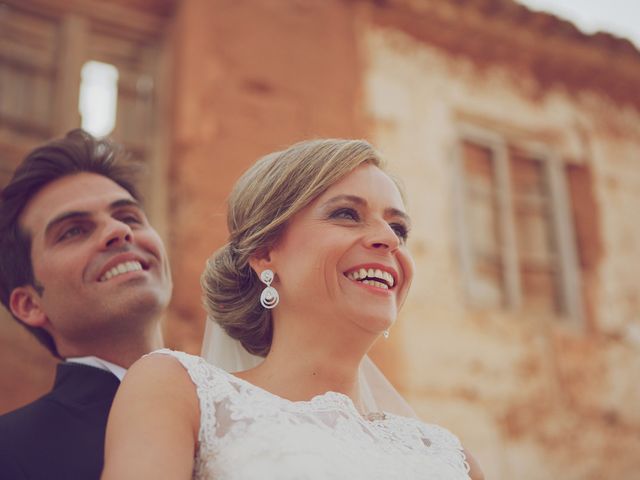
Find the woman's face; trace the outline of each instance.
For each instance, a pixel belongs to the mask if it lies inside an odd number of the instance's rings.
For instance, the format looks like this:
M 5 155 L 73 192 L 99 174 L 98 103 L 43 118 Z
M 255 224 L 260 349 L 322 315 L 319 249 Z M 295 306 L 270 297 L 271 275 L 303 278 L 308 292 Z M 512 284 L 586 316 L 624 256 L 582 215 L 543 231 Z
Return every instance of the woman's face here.
M 333 326 L 378 334 L 390 326 L 396 318 L 400 307 L 405 300 L 413 275 L 413 262 L 406 246 L 409 222 L 401 196 L 394 182 L 379 168 L 370 164 L 363 164 L 335 184 L 291 219 L 278 243 L 269 253 L 270 266 L 276 274 L 274 285 L 280 293 L 280 303 L 274 312 L 274 320 L 286 316 L 311 320 L 314 328 L 325 328 L 330 321 Z

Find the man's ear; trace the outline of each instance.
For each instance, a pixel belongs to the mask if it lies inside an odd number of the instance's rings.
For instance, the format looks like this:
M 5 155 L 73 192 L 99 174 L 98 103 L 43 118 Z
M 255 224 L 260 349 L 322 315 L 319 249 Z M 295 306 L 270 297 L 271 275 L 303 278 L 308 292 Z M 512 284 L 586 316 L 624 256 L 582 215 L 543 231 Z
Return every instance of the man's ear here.
M 48 324 L 48 318 L 41 307 L 41 298 L 33 286 L 29 285 L 25 285 L 14 289 L 10 294 L 9 305 L 12 313 L 27 325 L 33 327 L 42 327 Z

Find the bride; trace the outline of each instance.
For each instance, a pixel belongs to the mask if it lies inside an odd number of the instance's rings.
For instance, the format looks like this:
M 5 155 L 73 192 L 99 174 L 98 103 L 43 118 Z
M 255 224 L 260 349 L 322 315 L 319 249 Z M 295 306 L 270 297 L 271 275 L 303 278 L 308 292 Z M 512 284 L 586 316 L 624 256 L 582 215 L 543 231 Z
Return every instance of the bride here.
M 184 478 L 231 480 L 260 479 L 482 479 L 482 473 L 454 435 L 440 427 L 421 422 L 400 402 L 388 401 L 393 388 L 383 382 L 372 385 L 374 369 L 366 354 L 379 335 L 387 335 L 407 294 L 413 275 L 413 262 L 406 245 L 410 224 L 397 183 L 385 172 L 381 156 L 366 142 L 349 140 L 319 140 L 303 142 L 262 158 L 240 178 L 230 197 L 228 214 L 229 242 L 209 260 L 202 278 L 206 308 L 219 326 L 213 341 L 235 342 L 250 353 L 265 358 L 254 367 L 231 373 L 189 354 L 164 350 L 145 356 L 130 368 L 116 396 L 108 424 L 103 479 Z

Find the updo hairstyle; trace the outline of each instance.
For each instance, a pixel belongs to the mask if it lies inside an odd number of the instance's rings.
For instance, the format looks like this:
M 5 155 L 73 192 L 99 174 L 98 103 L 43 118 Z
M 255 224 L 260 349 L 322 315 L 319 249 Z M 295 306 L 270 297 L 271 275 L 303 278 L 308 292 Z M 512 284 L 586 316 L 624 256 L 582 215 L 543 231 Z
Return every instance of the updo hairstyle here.
M 283 151 L 268 154 L 260 159 L 244 173 L 235 185 L 228 200 L 228 219 L 229 242 L 214 253 L 207 262 L 205 270 L 201 277 L 204 304 L 210 318 L 217 322 L 232 338 L 239 340 L 246 350 L 255 355 L 266 356 L 270 349 L 273 332 L 271 311 L 262 307 L 259 300 L 260 294 L 264 286 L 249 264 L 250 257 L 263 251 L 267 251 L 277 243 L 288 221 L 336 182 L 362 164 L 368 163 L 384 169 L 384 162 L 376 150 L 365 140 L 322 139 L 300 142 Z

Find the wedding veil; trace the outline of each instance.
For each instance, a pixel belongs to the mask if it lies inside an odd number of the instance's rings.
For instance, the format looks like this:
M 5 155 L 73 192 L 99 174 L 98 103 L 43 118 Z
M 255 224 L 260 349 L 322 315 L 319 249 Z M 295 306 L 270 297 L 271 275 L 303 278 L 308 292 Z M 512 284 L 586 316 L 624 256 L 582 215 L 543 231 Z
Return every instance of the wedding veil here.
M 385 412 L 408 417 L 417 417 L 416 412 L 412 408 L 387 379 L 367 354 L 361 363 L 359 373 L 359 383 L 361 400 L 365 413 Z M 259 364 L 264 358 L 249 353 L 243 348 L 240 342 L 228 336 L 224 330 L 213 320 L 207 318 L 201 356 L 210 363 L 229 372 L 243 371 Z

